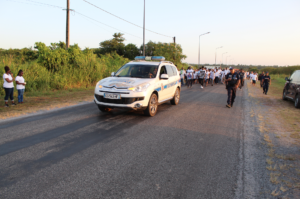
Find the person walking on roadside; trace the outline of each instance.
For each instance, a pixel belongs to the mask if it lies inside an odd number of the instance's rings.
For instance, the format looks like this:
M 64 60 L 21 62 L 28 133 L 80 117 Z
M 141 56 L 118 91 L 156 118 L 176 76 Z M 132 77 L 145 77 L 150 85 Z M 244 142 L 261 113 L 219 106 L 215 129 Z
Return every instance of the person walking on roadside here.
M 264 71 L 260 74 L 259 73 L 258 79 L 260 82 L 260 86 L 263 87 L 263 82 L 262 84 L 263 80 L 264 76 L 265 76 Z
M 10 68 L 7 66 L 5 66 L 4 69 L 5 69 L 5 73 L 3 75 L 3 81 L 4 79 L 3 87 L 5 90 L 5 96 L 4 100 L 5 102 L 5 107 L 9 107 L 8 103 L 8 99 L 9 97 L 12 103 L 12 106 L 15 106 L 13 92 L 14 94 L 14 83 L 13 85 L 14 78 L 12 73 L 11 72 Z
M 186 72 L 187 80 L 187 87 L 190 88 L 192 87 L 193 76 L 194 70 L 190 69 L 192 68 L 190 66 Z
M 258 73 L 253 73 L 252 76 L 252 84 L 254 87 L 257 81 L 257 77 L 258 79 L 257 74 Z
M 186 73 L 183 67 L 182 68 L 180 71 L 181 83 L 182 86 L 186 85 L 184 83 L 185 73 Z
M 207 87 L 208 82 L 209 84 L 209 80 L 210 74 L 209 69 L 207 69 L 205 75 L 205 87 Z
M 268 89 L 269 89 L 269 85 L 271 85 L 271 77 L 270 77 L 268 72 L 266 72 L 266 76 L 265 74 L 262 80 L 263 88 L 263 94 L 267 95 Z
M 211 86 L 213 86 L 214 82 L 215 76 L 214 70 L 211 70 L 210 73 Z
M 217 85 L 219 81 L 219 71 L 216 67 L 215 72 L 215 84 Z
M 26 83 L 24 78 L 23 77 L 23 71 L 21 70 L 19 70 L 17 77 L 15 79 L 17 85 L 18 95 L 18 103 L 23 103 L 23 96 L 25 89 L 25 87 Z
M 239 87 L 241 90 L 244 85 L 244 78 L 245 74 L 243 70 L 241 68 L 239 72 L 240 82 L 240 87 Z
M 227 107 L 230 108 L 232 107 L 236 97 L 236 91 L 239 85 L 240 81 L 240 77 L 239 77 L 238 73 L 235 72 L 233 68 L 230 68 L 230 73 L 227 74 L 225 78 L 226 80 L 225 79 L 226 88 L 228 92 Z

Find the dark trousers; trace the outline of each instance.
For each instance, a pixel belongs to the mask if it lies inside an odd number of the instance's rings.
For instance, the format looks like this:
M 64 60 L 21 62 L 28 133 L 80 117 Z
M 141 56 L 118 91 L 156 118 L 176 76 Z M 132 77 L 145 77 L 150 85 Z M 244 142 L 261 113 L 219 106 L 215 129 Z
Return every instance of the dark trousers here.
M 263 91 L 267 94 L 269 88 L 269 84 L 263 84 Z
M 5 90 L 5 99 L 4 97 L 5 102 L 8 102 L 8 98 L 10 98 L 12 102 L 13 100 L 14 102 L 13 92 L 14 94 L 14 88 L 4 88 Z
M 236 89 L 237 88 L 233 87 L 228 86 L 227 88 L 228 92 L 228 97 L 227 104 L 232 105 L 234 102 L 236 95 Z
M 188 79 L 187 81 L 187 85 L 188 87 L 191 86 L 192 88 L 192 83 L 193 79 Z
M 244 85 L 244 79 L 241 79 L 240 87 L 241 89 Z
M 203 87 L 204 79 L 199 78 L 199 82 L 201 86 L 202 85 Z
M 219 77 L 215 77 L 215 83 L 218 84 Z
M 181 85 L 184 86 L 184 80 L 185 79 L 181 78 Z

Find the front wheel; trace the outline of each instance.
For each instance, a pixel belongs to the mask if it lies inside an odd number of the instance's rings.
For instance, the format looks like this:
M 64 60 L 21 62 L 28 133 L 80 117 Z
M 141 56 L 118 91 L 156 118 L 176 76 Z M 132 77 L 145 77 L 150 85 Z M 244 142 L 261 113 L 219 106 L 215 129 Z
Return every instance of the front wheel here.
M 98 105 L 99 110 L 102 112 L 107 112 L 111 111 L 111 108 L 103 107 L 105 106 L 100 106 Z
M 171 101 L 172 106 L 173 105 L 177 105 L 179 103 L 180 97 L 180 92 L 179 88 L 177 88 L 174 95 L 173 99 Z
M 286 91 L 284 89 L 282 97 L 283 100 L 287 100 L 286 95 Z
M 300 108 L 300 95 L 298 94 L 295 99 L 295 108 Z
M 156 115 L 158 106 L 158 99 L 156 94 L 154 93 L 153 93 L 150 98 L 149 101 L 147 109 L 144 111 L 145 115 L 150 116 L 152 117 Z

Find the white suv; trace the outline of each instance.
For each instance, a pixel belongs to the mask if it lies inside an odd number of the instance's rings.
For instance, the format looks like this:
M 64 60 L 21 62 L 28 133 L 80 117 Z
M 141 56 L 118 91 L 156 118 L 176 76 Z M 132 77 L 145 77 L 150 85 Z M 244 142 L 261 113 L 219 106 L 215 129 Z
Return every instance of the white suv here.
M 106 112 L 110 111 L 113 108 L 126 108 L 136 110 L 144 110 L 144 113 L 149 116 L 154 116 L 157 112 L 158 105 L 170 100 L 172 105 L 177 105 L 180 99 L 181 81 L 180 76 L 176 67 L 172 62 L 166 61 L 164 57 L 158 56 L 149 57 L 139 56 L 134 59 L 136 60 L 128 63 L 121 67 L 116 73 L 112 73 L 112 76 L 104 79 L 98 82 L 95 88 L 95 93 L 94 100 L 101 111 Z M 145 61 L 150 60 L 152 61 Z

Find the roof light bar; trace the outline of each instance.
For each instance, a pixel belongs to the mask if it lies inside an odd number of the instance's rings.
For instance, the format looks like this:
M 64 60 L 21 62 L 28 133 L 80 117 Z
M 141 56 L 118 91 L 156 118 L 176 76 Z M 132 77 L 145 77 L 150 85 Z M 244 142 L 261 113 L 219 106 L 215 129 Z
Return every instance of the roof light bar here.
M 153 57 L 149 56 L 137 56 L 136 55 L 135 60 L 139 60 L 152 61 L 150 60 L 155 61 L 165 61 L 165 57 L 161 56 L 151 56 Z

